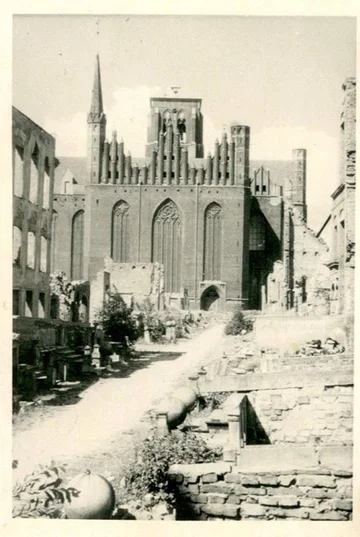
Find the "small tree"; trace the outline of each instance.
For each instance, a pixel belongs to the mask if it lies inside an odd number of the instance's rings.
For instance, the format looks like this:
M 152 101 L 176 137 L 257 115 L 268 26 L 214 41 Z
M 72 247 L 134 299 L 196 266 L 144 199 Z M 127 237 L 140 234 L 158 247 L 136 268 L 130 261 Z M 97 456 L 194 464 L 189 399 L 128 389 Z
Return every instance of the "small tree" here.
M 98 313 L 97 320 L 101 325 L 106 336 L 110 338 L 110 340 L 122 343 L 125 346 L 137 340 L 140 334 L 135 321 L 132 315 L 132 307 L 128 307 L 118 291 L 109 294 L 107 299 L 102 308 Z
M 233 314 L 232 318 L 230 320 L 227 324 L 225 328 L 225 335 L 239 335 L 244 329 L 247 333 L 253 330 L 253 321 L 250 319 L 245 317 L 242 311 L 241 307 L 237 307 Z

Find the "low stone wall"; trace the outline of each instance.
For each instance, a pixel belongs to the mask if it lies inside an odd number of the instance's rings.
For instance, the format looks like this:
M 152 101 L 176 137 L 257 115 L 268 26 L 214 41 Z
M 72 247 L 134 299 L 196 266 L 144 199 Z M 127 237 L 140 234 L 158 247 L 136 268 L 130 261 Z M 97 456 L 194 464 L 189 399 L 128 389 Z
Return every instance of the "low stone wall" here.
M 353 386 L 321 386 L 317 387 L 291 388 L 286 390 L 275 390 L 255 391 L 248 394 L 248 400 L 262 427 L 266 432 L 271 443 L 304 443 L 308 442 L 334 444 L 343 443 L 351 446 L 353 439 Z
M 259 468 L 259 454 L 255 453 L 254 470 L 246 471 L 243 466 L 232 466 L 223 462 L 210 464 L 182 465 L 173 465 L 170 470 L 171 476 L 176 484 L 177 500 L 177 520 L 215 520 L 274 519 L 346 521 L 352 518 L 352 471 L 349 456 L 342 460 L 344 448 L 340 447 L 335 450 L 331 448 L 325 449 L 319 456 L 325 464 L 310 468 L 303 467 L 294 459 L 291 467 L 282 467 L 281 458 L 278 456 L 278 468 L 271 467 L 267 471 L 266 464 Z M 326 463 L 334 467 L 325 466 Z
M 298 355 L 283 355 L 276 353 L 264 353 L 260 359 L 260 371 L 264 373 L 277 371 L 281 372 L 288 371 L 303 371 L 336 370 L 346 369 L 348 370 L 353 368 L 353 354 L 346 353 L 332 354 L 322 354 L 310 356 Z
M 345 369 L 341 371 L 333 371 L 275 372 L 263 374 L 251 374 L 220 377 L 209 382 L 199 383 L 201 394 L 217 392 L 235 392 L 246 395 L 248 399 L 248 426 L 253 429 L 246 436 L 256 439 L 259 431 L 264 431 L 270 444 L 304 442 L 331 444 L 343 443 L 345 445 L 351 445 L 353 441 L 353 371 Z M 261 438 L 264 442 L 264 433 Z

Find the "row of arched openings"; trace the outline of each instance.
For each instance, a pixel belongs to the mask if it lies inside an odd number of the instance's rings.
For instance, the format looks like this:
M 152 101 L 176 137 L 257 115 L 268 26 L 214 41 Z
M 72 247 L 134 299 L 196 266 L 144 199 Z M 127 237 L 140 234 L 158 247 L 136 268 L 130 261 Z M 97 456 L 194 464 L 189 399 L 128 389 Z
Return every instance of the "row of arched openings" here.
M 177 205 L 171 200 L 166 200 L 158 209 L 154 216 L 152 228 L 152 262 L 158 262 L 164 265 L 165 292 L 180 292 L 182 277 L 182 237 L 183 221 Z M 214 202 L 206 208 L 204 215 L 203 269 L 203 280 L 221 280 L 222 238 L 222 210 L 220 205 Z M 111 249 L 111 256 L 115 262 L 129 262 L 129 242 L 130 238 L 129 205 L 122 199 L 114 207 L 112 214 Z M 80 210 L 74 215 L 72 225 L 71 250 L 71 280 L 81 280 L 83 276 L 84 210 Z

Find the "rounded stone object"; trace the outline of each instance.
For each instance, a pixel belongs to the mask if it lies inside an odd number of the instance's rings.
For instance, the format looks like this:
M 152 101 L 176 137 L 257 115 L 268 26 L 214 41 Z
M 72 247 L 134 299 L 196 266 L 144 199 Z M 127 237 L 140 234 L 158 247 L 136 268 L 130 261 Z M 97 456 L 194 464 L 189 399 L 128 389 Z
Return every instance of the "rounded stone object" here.
M 67 488 L 75 490 L 71 494 L 70 499 L 66 500 L 64 507 L 65 512 L 68 519 L 110 519 L 115 506 L 115 493 L 111 484 L 102 475 L 92 474 L 89 470 L 84 473 L 78 475 L 72 479 Z
M 196 402 L 198 398 L 198 396 L 195 390 L 189 387 L 181 387 L 175 391 L 174 396 L 184 403 L 187 409 L 188 410 L 192 409 Z
M 175 428 L 182 423 L 185 419 L 187 414 L 187 410 L 186 406 L 180 399 L 173 397 L 169 397 L 164 400 L 158 408 L 157 410 L 157 414 L 166 413 L 166 418 L 168 427 L 170 430 Z

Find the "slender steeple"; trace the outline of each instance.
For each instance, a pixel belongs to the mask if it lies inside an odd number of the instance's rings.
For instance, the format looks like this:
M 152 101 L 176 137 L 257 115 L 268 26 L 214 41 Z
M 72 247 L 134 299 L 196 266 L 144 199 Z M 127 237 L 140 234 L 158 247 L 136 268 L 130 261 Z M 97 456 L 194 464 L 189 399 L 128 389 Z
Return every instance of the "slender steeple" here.
M 106 134 L 106 116 L 103 107 L 100 66 L 99 56 L 97 53 L 96 60 L 95 73 L 92 92 L 90 111 L 87 118 L 88 128 L 87 165 L 88 179 L 88 183 L 101 183 L 102 165 L 102 158 L 104 150 L 104 145 Z
M 100 62 L 99 57 L 99 53 L 96 56 L 96 63 L 95 70 L 93 87 L 92 94 L 91 107 L 89 115 L 89 119 L 90 121 L 100 117 L 104 113 L 103 106 L 102 92 L 101 81 Z

